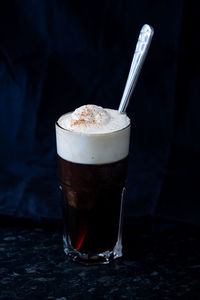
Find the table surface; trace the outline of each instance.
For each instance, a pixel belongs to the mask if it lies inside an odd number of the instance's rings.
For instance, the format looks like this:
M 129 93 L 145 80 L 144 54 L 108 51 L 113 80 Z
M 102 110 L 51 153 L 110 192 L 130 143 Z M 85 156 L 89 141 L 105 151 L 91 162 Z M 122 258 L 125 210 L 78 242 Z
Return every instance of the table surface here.
M 84 266 L 68 260 L 63 251 L 61 230 L 57 229 L 40 228 L 16 226 L 4 226 L 0 228 L 0 300 L 27 299 L 54 299 L 59 300 L 88 299 L 177 299 L 200 299 L 200 252 L 199 233 L 196 231 L 156 234 L 158 235 L 135 233 L 130 230 L 125 232 L 124 241 L 124 256 L 108 265 L 92 266 Z

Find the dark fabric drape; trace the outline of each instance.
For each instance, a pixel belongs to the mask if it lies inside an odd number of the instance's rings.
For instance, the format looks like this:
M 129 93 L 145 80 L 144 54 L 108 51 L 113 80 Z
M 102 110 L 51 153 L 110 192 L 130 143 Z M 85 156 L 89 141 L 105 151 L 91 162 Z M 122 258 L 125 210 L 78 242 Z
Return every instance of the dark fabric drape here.
M 199 93 L 200 77 L 199 69 L 198 12 L 195 1 L 149 1 L 92 1 L 46 0 L 25 1 L 10 0 L 0 2 L 0 136 L 1 140 L 0 153 L 0 214 L 35 220 L 57 220 L 61 218 L 61 214 L 57 176 L 54 123 L 60 115 L 84 104 L 91 103 L 106 107 L 117 108 L 123 91 L 135 46 L 141 26 L 145 23 L 151 24 L 155 30 L 153 41 L 128 110 L 128 114 L 132 121 L 132 134 L 127 189 L 127 197 L 125 213 L 128 218 L 133 219 L 137 217 L 149 216 L 162 222 L 183 222 L 200 225 L 199 182 L 200 147 L 199 136 L 199 114 L 200 108 Z

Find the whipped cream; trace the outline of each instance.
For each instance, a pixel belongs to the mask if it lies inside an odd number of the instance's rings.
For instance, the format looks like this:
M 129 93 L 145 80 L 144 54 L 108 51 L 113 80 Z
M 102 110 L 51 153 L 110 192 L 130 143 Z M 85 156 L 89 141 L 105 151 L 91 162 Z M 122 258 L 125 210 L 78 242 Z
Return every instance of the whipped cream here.
M 86 164 L 105 164 L 115 162 L 127 157 L 129 151 L 130 129 L 130 119 L 124 114 L 119 114 L 118 111 L 110 109 L 104 109 L 101 107 L 94 105 L 84 105 L 73 112 L 64 115 L 60 117 L 56 125 L 56 134 L 57 154 L 64 159 L 75 163 Z
M 72 131 L 82 133 L 92 134 L 109 133 L 122 129 L 126 127 L 130 124 L 130 120 L 126 114 L 120 114 L 117 110 L 109 109 L 103 109 L 102 107 L 94 105 L 85 105 L 78 108 L 72 113 L 64 115 L 58 119 L 58 124 L 63 128 Z

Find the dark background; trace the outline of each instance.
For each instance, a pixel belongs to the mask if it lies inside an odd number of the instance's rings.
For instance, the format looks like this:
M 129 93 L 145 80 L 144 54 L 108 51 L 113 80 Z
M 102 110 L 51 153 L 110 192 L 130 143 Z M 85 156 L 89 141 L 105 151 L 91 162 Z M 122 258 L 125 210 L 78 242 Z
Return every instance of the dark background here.
M 60 115 L 84 104 L 91 103 L 117 109 L 123 91 L 139 32 L 144 22 L 154 26 L 155 32 L 150 50 L 128 109 L 128 114 L 132 121 L 132 136 L 127 189 L 128 187 L 125 216 L 128 223 L 139 222 L 140 226 L 145 226 L 154 231 L 161 231 L 167 228 L 174 228 L 182 224 L 200 226 L 199 168 L 200 164 L 199 117 L 200 112 L 199 31 L 198 23 L 199 15 L 195 1 L 153 0 L 136 1 L 112 0 L 108 1 L 30 0 L 8 0 L 0 2 L 0 183 L 0 217 L 8 216 L 40 222 L 59 222 L 61 215 L 56 165 L 55 131 L 54 124 Z

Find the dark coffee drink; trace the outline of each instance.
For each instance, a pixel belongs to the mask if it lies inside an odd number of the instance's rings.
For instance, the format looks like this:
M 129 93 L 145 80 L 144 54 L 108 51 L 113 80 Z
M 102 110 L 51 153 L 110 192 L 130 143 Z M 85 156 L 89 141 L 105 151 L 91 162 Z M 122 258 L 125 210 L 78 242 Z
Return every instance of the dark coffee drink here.
M 108 164 L 94 165 L 74 163 L 65 160 L 58 156 L 58 161 L 59 177 L 64 197 L 64 216 L 63 220 L 64 224 L 65 235 L 73 248 L 86 254 L 101 253 L 107 251 L 112 251 L 117 242 L 118 236 L 121 201 L 122 192 L 125 185 L 127 158 L 120 160 L 120 161 Z
M 56 124 L 56 137 L 58 160 L 58 165 L 60 184 L 64 198 L 63 204 L 64 242 L 64 249 L 66 254 L 70 256 L 73 260 L 86 264 L 101 263 L 108 263 L 113 259 L 122 256 L 121 230 L 122 226 L 122 207 L 124 196 L 127 161 L 129 149 L 130 127 L 130 121 L 126 114 L 120 114 L 117 110 L 106 109 L 93 105 L 86 105 L 77 109 L 72 113 L 61 116 Z

